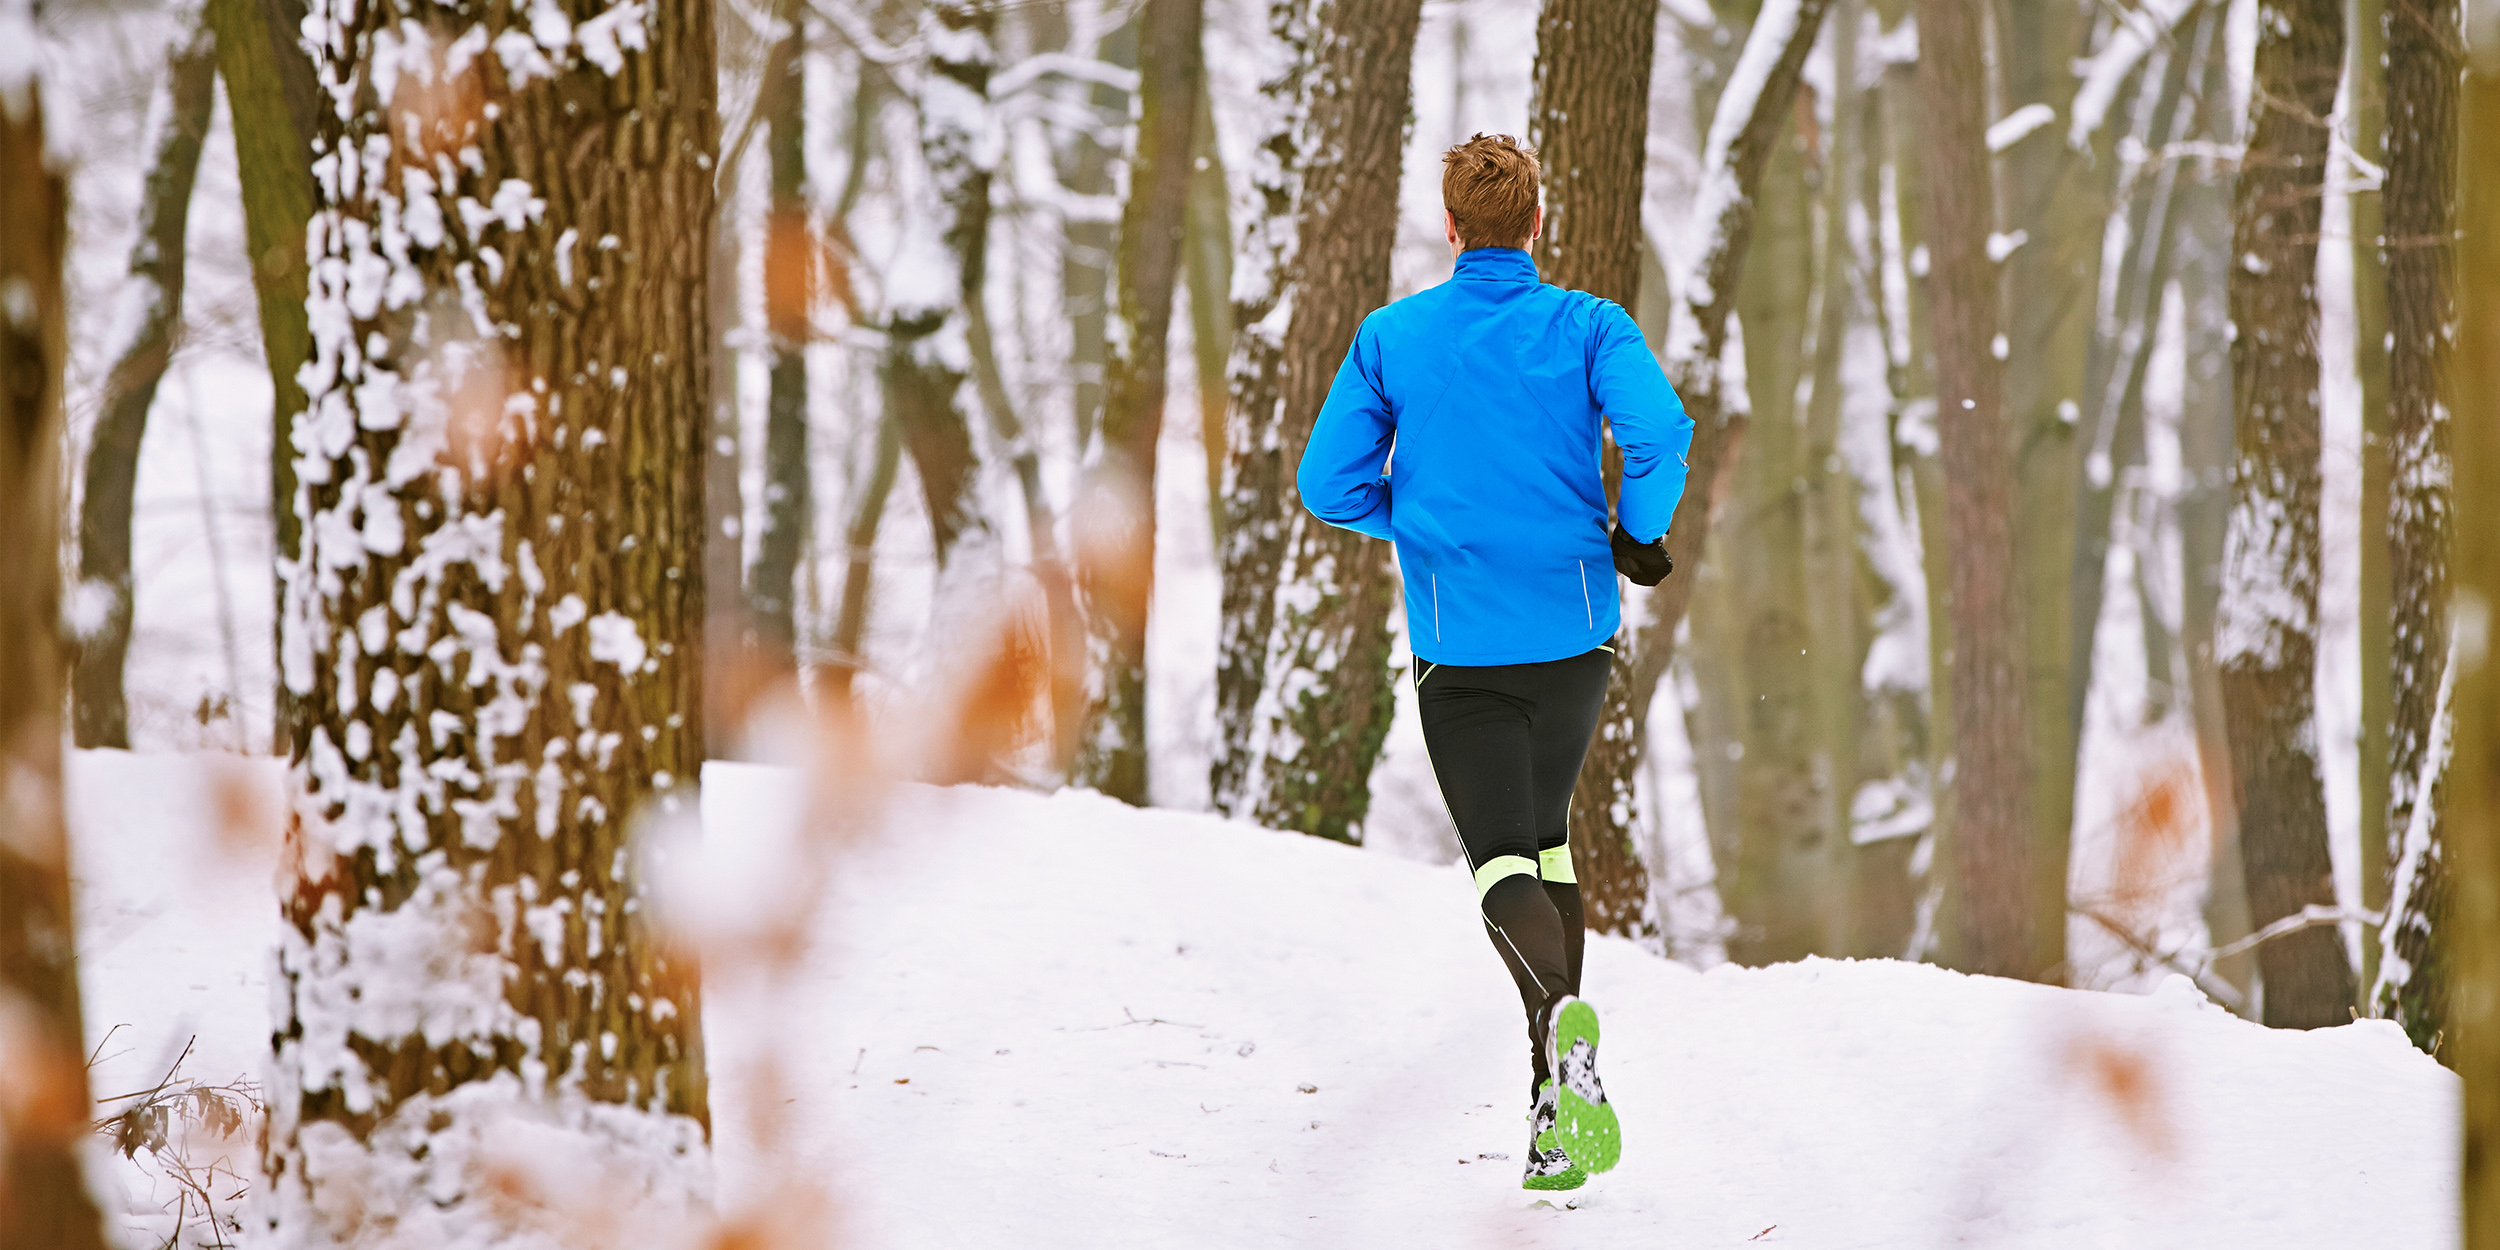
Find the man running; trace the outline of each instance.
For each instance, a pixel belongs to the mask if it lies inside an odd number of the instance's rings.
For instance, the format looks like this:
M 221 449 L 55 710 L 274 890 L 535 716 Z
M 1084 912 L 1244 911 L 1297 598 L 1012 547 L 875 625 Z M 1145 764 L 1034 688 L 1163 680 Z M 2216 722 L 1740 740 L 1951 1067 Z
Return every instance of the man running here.
M 1542 228 L 1537 157 L 1510 137 L 1479 134 L 1444 154 L 1445 230 L 1455 263 L 1451 280 L 1376 310 L 1361 325 L 1316 422 L 1297 474 L 1302 503 L 1322 521 L 1396 543 L 1421 718 L 1429 754 L 1474 875 L 1485 929 L 1521 992 L 1531 1039 L 1531 1137 L 1524 1187 L 1569 1190 L 1615 1165 L 1621 1151 L 1617 1120 L 1596 1077 L 1597 1014 L 1578 997 L 1584 933 L 1582 904 L 1566 839 L 1571 792 L 1601 711 L 1620 615 L 1615 571 L 1652 586 L 1671 569 L 1662 544 L 1684 486 L 1692 425 L 1631 318 L 1614 302 L 1542 284 L 1527 248 Z M 1601 466 L 1601 420 L 1610 422 L 1623 458 L 1619 522 L 1610 533 Z

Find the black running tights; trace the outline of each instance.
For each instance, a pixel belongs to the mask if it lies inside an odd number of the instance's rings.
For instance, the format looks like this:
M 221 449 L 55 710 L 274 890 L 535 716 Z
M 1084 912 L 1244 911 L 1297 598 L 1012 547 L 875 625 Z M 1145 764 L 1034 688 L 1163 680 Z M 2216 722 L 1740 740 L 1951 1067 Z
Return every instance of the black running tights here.
M 1547 1075 L 1537 1033 L 1543 1008 L 1558 994 L 1578 994 L 1584 938 L 1583 906 L 1566 845 L 1571 793 L 1600 715 L 1614 652 L 1603 647 L 1579 656 L 1547 662 L 1496 666 L 1416 665 L 1418 704 L 1425 740 L 1443 794 L 1476 878 L 1485 930 L 1518 986 L 1527 1013 L 1533 1075 L 1531 1097 Z

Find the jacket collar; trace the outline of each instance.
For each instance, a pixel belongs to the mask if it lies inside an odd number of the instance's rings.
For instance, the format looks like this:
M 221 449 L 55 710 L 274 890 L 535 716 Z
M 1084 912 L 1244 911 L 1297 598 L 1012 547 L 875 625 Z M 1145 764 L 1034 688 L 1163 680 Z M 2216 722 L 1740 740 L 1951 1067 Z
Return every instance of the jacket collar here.
M 1466 250 L 1455 260 L 1453 279 L 1482 281 L 1535 282 L 1539 280 L 1537 269 L 1529 253 L 1522 249 L 1502 247 L 1481 247 Z

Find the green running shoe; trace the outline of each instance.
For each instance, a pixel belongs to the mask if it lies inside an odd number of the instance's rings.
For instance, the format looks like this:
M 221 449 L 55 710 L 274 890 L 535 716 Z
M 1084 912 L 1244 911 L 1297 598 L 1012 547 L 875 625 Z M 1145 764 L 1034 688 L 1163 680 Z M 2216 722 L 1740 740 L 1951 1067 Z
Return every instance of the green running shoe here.
M 1524 1189 L 1542 1191 L 1574 1190 L 1586 1183 L 1587 1175 L 1557 1143 L 1554 1131 L 1558 1098 L 1556 1083 L 1549 1079 L 1542 1084 L 1530 1112 L 1531 1138 L 1522 1184 Z
M 1619 1121 L 1606 1097 L 1595 1067 L 1600 1028 L 1595 1010 L 1576 996 L 1564 995 L 1549 1008 L 1547 1043 L 1548 1068 L 1558 1089 L 1555 1129 L 1556 1143 L 1577 1166 L 1592 1174 L 1607 1172 L 1618 1164 L 1621 1148 Z

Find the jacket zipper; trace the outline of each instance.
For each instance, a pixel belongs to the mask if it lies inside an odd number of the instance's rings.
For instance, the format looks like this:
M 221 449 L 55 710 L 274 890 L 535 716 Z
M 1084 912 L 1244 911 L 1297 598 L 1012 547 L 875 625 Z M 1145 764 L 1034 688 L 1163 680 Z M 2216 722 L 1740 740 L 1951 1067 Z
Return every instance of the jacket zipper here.
M 1584 611 L 1587 616 L 1588 627 L 1593 628 L 1594 624 L 1593 613 L 1593 603 L 1588 586 L 1584 561 L 1574 561 L 1578 565 L 1584 600 Z
M 1438 597 L 1437 575 L 1430 575 L 1433 594 L 1433 607 L 1435 638 L 1436 642 L 1441 641 L 1441 624 Z

